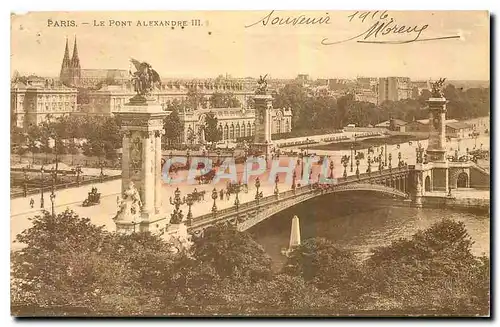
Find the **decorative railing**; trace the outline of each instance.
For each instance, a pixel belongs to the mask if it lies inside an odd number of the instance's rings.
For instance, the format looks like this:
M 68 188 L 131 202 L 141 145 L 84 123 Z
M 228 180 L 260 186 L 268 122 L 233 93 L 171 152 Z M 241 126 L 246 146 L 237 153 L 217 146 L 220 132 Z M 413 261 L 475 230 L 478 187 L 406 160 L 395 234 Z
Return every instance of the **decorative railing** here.
M 353 175 L 343 178 L 337 179 L 336 182 L 326 189 L 318 187 L 317 183 L 305 185 L 294 190 L 290 190 L 256 200 L 243 203 L 236 208 L 235 206 L 227 208 L 193 218 L 188 228 L 192 229 L 197 229 L 229 220 L 239 216 L 245 216 L 252 213 L 254 217 L 238 225 L 238 229 L 243 230 L 247 228 L 246 225 L 253 225 L 276 213 L 281 211 L 291 206 L 322 194 L 326 194 L 344 190 L 376 190 L 388 193 L 402 197 L 406 197 L 406 193 L 391 187 L 369 183 L 366 181 L 375 181 L 398 175 L 398 176 L 405 175 L 409 172 L 408 166 L 404 166 L 391 169 L 387 169 L 375 172 L 360 174 L 359 176 Z M 355 187 L 354 184 L 364 184 L 361 186 Z

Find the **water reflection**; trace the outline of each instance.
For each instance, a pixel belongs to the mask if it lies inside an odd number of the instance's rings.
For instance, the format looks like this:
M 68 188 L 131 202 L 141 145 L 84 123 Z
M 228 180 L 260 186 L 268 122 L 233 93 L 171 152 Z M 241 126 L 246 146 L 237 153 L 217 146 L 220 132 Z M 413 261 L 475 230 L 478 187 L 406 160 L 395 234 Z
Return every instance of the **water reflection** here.
M 427 228 L 444 218 L 448 218 L 463 222 L 472 238 L 475 242 L 472 249 L 475 255 L 489 254 L 490 238 L 489 233 L 490 227 L 488 215 L 439 209 L 420 209 L 403 206 L 392 206 L 381 207 L 385 198 L 365 194 L 356 196 L 328 196 L 305 203 L 283 212 L 265 221 L 254 227 L 249 231 L 253 236 L 273 258 L 274 269 L 279 269 L 286 259 L 281 255 L 281 249 L 286 247 L 289 241 L 291 219 L 294 214 L 299 215 L 302 240 L 313 237 L 324 237 L 333 241 L 340 248 L 351 250 L 363 259 L 369 256 L 372 248 L 389 244 L 393 240 L 403 237 L 409 237 L 419 230 Z

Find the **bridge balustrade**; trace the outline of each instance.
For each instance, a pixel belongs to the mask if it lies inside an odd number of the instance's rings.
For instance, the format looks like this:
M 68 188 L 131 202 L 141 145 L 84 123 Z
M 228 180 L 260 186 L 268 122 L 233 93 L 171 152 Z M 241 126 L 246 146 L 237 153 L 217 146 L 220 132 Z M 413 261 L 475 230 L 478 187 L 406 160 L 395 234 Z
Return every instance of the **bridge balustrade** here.
M 293 199 L 295 204 L 316 196 L 316 193 L 329 193 L 329 190 L 322 189 L 313 187 L 313 183 L 299 187 L 294 190 L 285 191 L 277 195 L 271 195 L 258 200 L 254 200 L 240 204 L 238 208 L 232 207 L 219 210 L 215 213 L 210 213 L 193 218 L 189 227 L 198 228 L 206 224 L 214 224 L 221 221 L 225 221 L 234 216 L 242 215 L 246 215 L 253 210 L 253 215 L 261 215 L 273 214 L 282 210 L 282 209 L 290 207 L 289 200 Z M 387 191 L 387 186 L 374 184 L 375 183 L 384 183 L 387 177 L 397 176 L 402 177 L 406 175 L 409 171 L 407 166 L 391 168 L 377 172 L 360 174 L 359 178 L 355 175 L 348 176 L 347 178 L 338 178 L 336 184 L 332 186 L 334 190 L 338 188 L 344 188 L 348 189 L 348 185 L 357 184 L 370 181 L 370 189 L 375 190 Z M 405 193 L 400 191 L 393 194 L 397 195 L 401 195 Z

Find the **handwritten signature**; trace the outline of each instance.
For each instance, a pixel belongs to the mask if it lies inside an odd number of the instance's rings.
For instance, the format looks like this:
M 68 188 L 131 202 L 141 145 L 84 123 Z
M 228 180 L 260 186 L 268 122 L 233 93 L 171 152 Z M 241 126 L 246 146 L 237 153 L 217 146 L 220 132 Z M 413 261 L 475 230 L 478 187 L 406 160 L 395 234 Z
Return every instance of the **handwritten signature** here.
M 447 36 L 428 38 L 421 38 L 423 32 L 430 26 L 427 24 L 421 25 L 407 26 L 403 24 L 398 25 L 393 17 L 389 16 L 387 9 L 386 11 L 367 11 L 363 12 L 357 11 L 348 16 L 350 22 L 356 19 L 364 23 L 365 20 L 374 21 L 367 30 L 353 37 L 339 41 L 331 42 L 326 37 L 320 42 L 324 45 L 333 45 L 355 40 L 359 43 L 392 44 L 403 44 L 417 42 L 460 38 L 460 36 Z M 382 40 L 376 38 L 380 36 L 393 35 L 411 36 L 412 37 L 400 40 Z

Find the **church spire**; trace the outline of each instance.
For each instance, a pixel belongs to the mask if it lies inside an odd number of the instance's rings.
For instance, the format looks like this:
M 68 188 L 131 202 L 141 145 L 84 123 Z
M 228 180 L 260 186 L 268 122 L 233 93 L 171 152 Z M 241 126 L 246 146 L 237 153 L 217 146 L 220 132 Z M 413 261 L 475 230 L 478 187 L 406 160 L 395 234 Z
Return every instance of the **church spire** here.
M 76 36 L 75 35 L 74 46 L 72 58 L 72 61 L 73 63 L 78 62 L 79 64 L 79 59 L 78 55 L 77 44 Z
M 69 52 L 68 40 L 66 37 L 66 42 L 64 55 L 61 67 L 60 76 L 60 80 L 63 84 L 67 84 L 69 82 L 70 74 L 70 64 L 71 66 Z
M 72 53 L 71 66 L 71 85 L 74 86 L 78 86 L 80 82 L 81 72 L 80 62 L 78 53 L 76 36 L 75 35 L 73 54 Z

